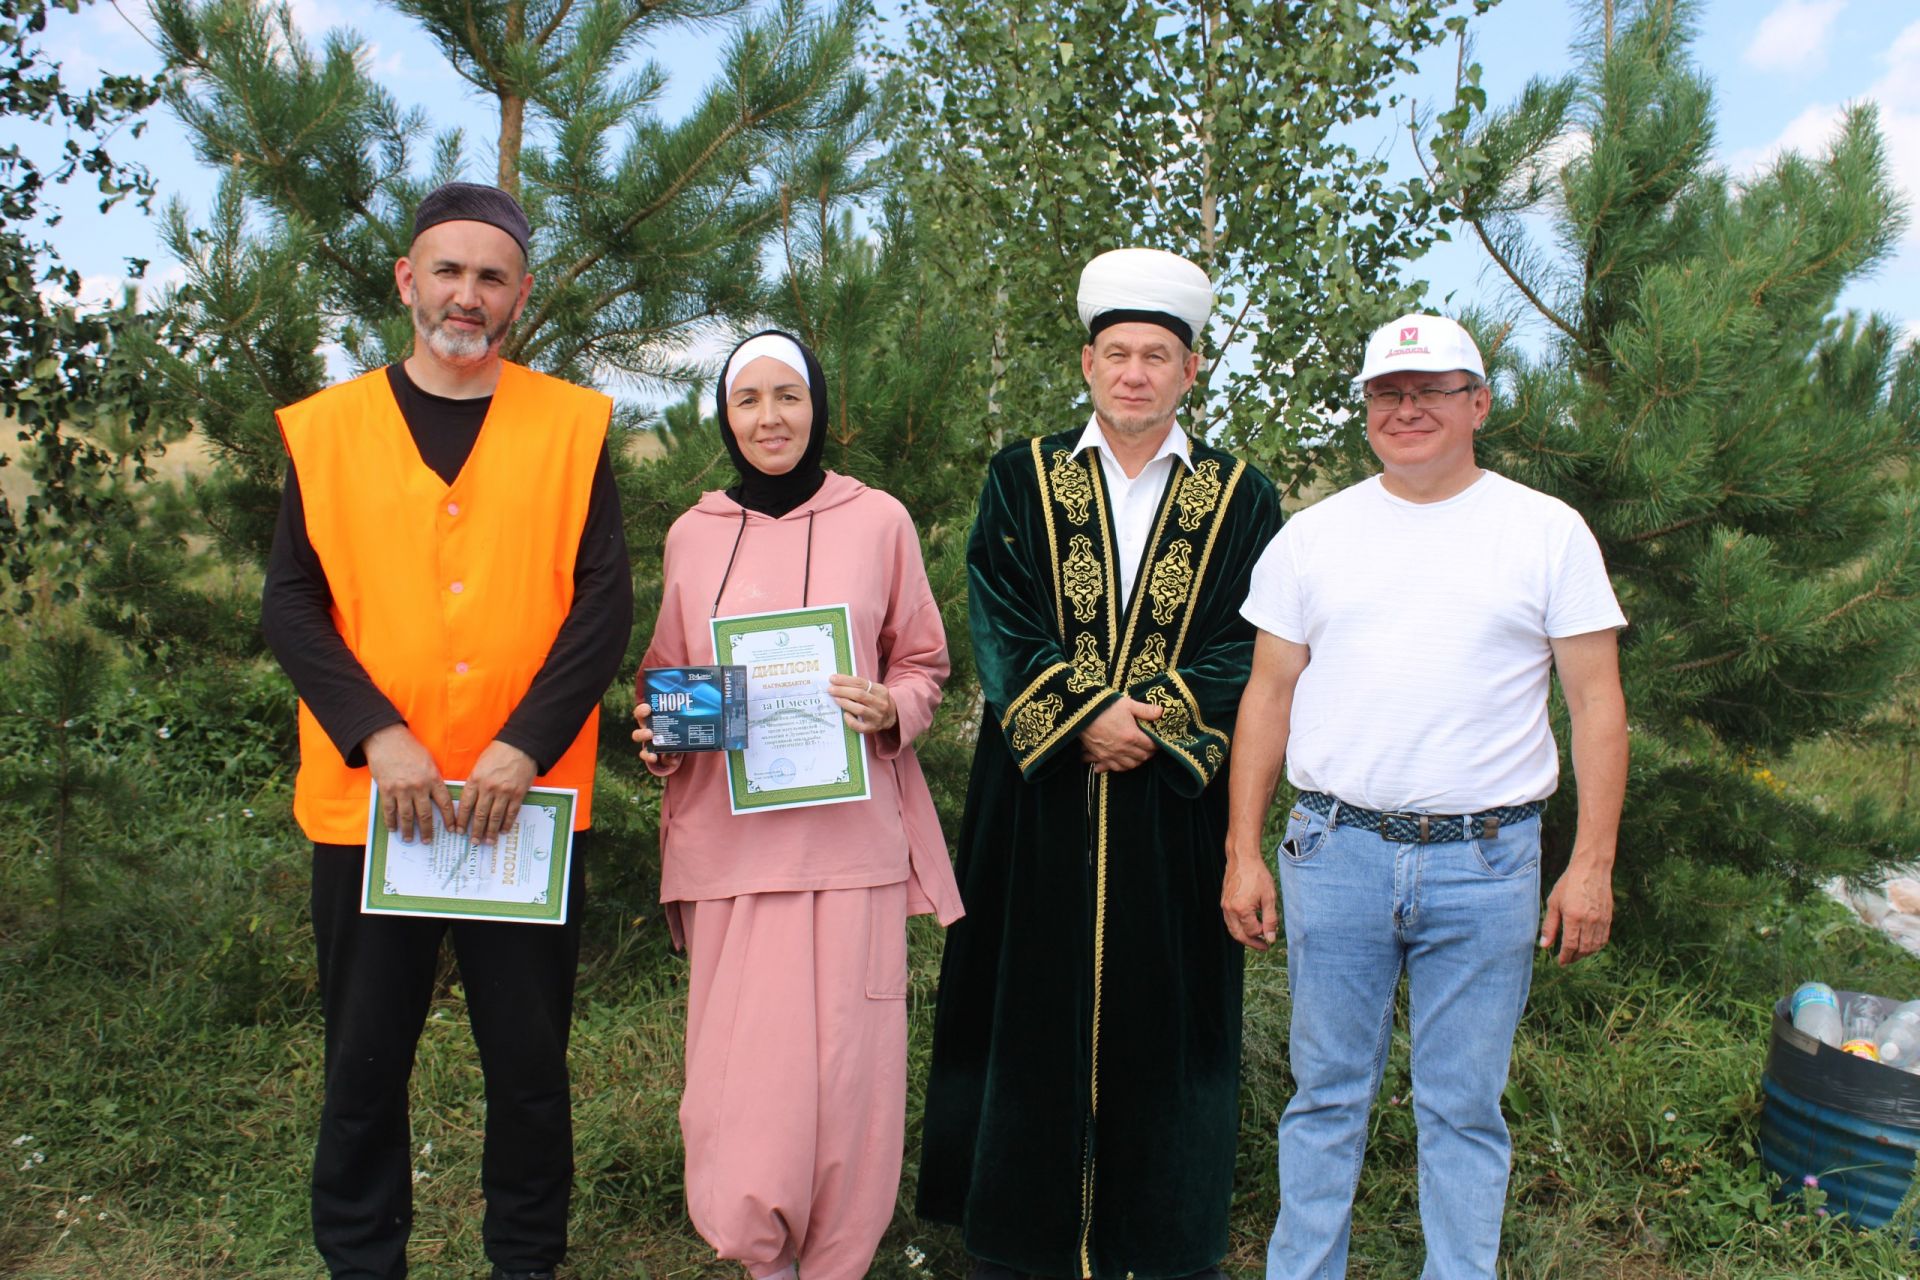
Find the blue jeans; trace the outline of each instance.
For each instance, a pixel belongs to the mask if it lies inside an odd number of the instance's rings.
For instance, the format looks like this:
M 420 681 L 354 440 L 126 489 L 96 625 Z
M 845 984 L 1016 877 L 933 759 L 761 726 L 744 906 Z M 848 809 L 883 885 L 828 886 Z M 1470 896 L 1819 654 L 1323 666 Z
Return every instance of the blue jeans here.
M 1419 1206 L 1427 1253 L 1421 1280 L 1488 1280 L 1495 1275 L 1511 1145 L 1500 1107 L 1516 1028 L 1528 994 L 1540 910 L 1538 818 L 1503 827 L 1494 839 L 1398 845 L 1365 831 L 1296 807 L 1278 858 L 1292 1002 L 1290 1060 L 1297 1087 L 1278 1127 L 1281 1210 L 1268 1250 L 1267 1280 L 1324 1280 L 1345 1275 L 1355 1191 L 1363 1158 L 1370 1106 L 1379 1089 L 1390 1040 L 1395 992 L 1403 968 L 1409 978 L 1413 1095 L 1418 1137 Z

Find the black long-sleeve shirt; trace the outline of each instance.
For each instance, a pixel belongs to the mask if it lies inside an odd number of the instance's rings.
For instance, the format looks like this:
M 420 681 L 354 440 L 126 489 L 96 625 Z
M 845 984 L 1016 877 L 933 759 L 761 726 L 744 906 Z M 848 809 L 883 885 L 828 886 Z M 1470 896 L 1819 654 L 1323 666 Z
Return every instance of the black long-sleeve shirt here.
M 495 737 L 529 754 L 541 774 L 554 767 L 617 672 L 625 652 L 633 614 L 632 585 L 617 490 L 608 451 L 604 446 L 595 473 L 574 568 L 574 594 L 570 609 L 530 687 Z M 323 566 L 309 538 L 298 476 L 290 461 L 263 590 L 262 626 L 267 642 L 294 685 L 350 768 L 365 764 L 361 744 L 369 734 L 405 719 L 375 684 L 334 627 L 330 613 L 333 597 Z M 421 459 L 449 485 L 455 480 L 474 447 L 492 397 L 458 400 L 428 394 L 414 385 L 397 362 L 385 370 Z

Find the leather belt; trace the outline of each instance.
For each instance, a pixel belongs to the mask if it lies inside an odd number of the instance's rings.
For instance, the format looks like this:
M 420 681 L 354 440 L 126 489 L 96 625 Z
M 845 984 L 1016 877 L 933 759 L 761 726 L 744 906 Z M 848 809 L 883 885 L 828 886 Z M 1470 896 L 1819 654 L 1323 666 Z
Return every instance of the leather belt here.
M 1537 817 L 1543 810 L 1543 802 L 1537 801 L 1522 805 L 1500 807 L 1465 815 L 1441 815 L 1404 811 L 1380 811 L 1352 805 L 1321 792 L 1302 792 L 1298 799 L 1303 806 L 1324 817 L 1332 817 L 1337 804 L 1337 824 L 1375 832 L 1384 840 L 1396 843 L 1441 843 L 1475 839 L 1494 839 L 1503 826 Z

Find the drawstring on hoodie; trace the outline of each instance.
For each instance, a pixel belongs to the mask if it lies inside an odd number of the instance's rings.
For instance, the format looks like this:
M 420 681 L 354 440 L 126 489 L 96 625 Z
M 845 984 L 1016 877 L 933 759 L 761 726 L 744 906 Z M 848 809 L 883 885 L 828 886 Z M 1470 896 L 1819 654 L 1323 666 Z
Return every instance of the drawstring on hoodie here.
M 740 525 L 710 613 L 710 618 L 717 617 L 719 605 L 724 594 L 725 587 L 730 577 L 747 524 L 748 511 L 743 507 L 741 511 Z M 803 585 L 802 608 L 806 608 L 810 586 L 811 548 L 815 511 L 809 510 L 803 574 Z

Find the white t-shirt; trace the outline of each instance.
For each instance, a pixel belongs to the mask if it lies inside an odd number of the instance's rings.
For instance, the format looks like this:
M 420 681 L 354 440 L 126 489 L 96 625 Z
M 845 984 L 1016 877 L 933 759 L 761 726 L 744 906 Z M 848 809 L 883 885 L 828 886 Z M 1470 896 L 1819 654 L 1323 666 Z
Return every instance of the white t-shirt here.
M 1561 501 L 1488 471 L 1459 495 L 1423 505 L 1396 498 L 1374 476 L 1290 517 L 1257 561 L 1242 615 L 1261 629 L 1311 650 L 1292 703 L 1287 763 L 1290 782 L 1366 808 L 1458 814 L 1543 799 L 1558 785 L 1558 759 L 1546 712 L 1552 654 L 1548 640 L 1626 626 L 1594 538 L 1579 514 Z

